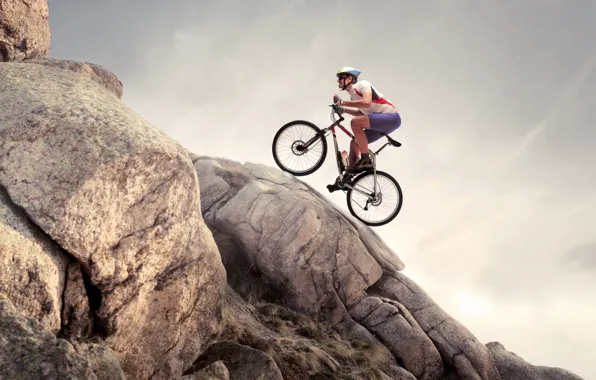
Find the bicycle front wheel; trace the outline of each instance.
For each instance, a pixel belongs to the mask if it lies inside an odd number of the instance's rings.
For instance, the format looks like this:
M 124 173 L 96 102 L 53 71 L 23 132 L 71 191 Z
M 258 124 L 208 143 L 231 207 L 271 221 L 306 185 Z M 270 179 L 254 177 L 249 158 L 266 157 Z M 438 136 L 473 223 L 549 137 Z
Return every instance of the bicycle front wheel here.
M 357 176 L 352 182 L 347 191 L 347 205 L 350 213 L 365 224 L 371 226 L 380 226 L 388 223 L 394 219 L 400 211 L 403 203 L 403 196 L 401 188 L 397 181 L 393 177 L 387 173 L 382 171 L 367 171 Z
M 321 167 L 326 157 L 327 151 L 327 142 L 319 127 L 310 122 L 301 120 L 296 120 L 286 124 L 280 128 L 274 137 L 272 145 L 272 151 L 273 157 L 277 165 L 283 170 L 297 176 L 302 176 L 310 174 L 314 172 Z

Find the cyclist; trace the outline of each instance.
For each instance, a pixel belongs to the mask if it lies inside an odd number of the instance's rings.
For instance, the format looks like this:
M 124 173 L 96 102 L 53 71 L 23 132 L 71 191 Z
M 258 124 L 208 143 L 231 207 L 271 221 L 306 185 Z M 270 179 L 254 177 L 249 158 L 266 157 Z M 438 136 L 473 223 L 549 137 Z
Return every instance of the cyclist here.
M 352 67 L 345 67 L 338 70 L 336 74 L 339 88 L 348 92 L 350 96 L 351 101 L 344 101 L 337 95 L 333 95 L 333 102 L 342 108 L 344 112 L 353 116 L 351 120 L 351 127 L 355 137 L 350 144 L 350 152 L 348 158 L 348 167 L 345 173 L 357 173 L 373 167 L 368 151 L 368 144 L 378 140 L 382 137 L 381 133 L 389 134 L 401 126 L 401 118 L 396 107 L 379 92 L 366 80 L 358 80 L 361 71 Z M 356 109 L 348 109 L 344 107 L 350 107 Z M 361 159 L 358 161 L 359 155 Z

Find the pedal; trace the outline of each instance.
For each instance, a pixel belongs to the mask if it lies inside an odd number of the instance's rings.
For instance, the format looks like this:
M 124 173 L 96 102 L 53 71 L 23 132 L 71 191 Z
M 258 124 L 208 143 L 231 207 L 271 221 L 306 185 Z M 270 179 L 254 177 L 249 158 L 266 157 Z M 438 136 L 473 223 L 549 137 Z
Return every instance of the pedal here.
M 333 193 L 334 191 L 341 190 L 340 182 L 342 179 L 342 177 L 338 177 L 333 184 L 329 184 L 328 183 L 327 188 L 330 193 Z
M 328 187 L 327 188 L 330 193 L 332 193 L 338 190 L 340 190 L 340 187 L 336 184 L 330 184 L 326 186 Z

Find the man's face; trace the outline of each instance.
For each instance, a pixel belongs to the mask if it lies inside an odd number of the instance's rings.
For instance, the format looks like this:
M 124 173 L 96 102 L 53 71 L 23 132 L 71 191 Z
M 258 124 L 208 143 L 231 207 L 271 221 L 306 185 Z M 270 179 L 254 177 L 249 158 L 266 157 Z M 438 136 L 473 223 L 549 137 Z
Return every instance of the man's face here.
M 346 75 L 341 75 L 343 76 L 339 76 L 337 80 L 338 82 L 338 87 L 343 89 L 343 88 L 351 83 L 351 80 L 350 76 Z

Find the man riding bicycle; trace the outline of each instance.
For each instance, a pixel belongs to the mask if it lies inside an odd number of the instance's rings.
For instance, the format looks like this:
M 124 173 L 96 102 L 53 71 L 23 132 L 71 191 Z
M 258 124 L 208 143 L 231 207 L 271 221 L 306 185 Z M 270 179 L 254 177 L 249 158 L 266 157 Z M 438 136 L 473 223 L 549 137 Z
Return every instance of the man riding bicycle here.
M 338 95 L 334 95 L 333 102 L 342 108 L 345 113 L 352 115 L 351 127 L 355 137 L 350 144 L 347 173 L 357 173 L 373 167 L 368 151 L 368 144 L 378 140 L 382 137 L 381 133 L 389 134 L 401 126 L 401 118 L 395 106 L 389 101 L 366 80 L 357 81 L 361 71 L 351 67 L 345 67 L 336 72 L 339 89 L 347 91 L 350 95 L 350 101 L 344 101 Z M 356 109 L 348 109 L 344 107 L 350 107 Z M 361 160 L 357 161 L 360 155 Z

